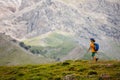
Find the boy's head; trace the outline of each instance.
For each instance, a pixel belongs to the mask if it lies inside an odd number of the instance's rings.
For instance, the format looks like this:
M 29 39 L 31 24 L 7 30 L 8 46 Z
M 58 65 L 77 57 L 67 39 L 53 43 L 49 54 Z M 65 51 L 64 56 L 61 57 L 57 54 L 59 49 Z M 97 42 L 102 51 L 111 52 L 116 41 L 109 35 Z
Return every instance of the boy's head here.
M 90 38 L 91 43 L 92 42 L 95 42 L 95 39 L 94 38 Z

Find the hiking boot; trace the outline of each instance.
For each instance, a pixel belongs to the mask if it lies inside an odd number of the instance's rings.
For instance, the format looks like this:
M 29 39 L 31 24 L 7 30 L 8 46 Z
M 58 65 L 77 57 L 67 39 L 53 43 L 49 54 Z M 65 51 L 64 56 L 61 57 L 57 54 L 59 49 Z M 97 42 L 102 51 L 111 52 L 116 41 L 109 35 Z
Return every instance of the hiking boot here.
M 99 58 L 96 58 L 96 62 L 97 62 Z

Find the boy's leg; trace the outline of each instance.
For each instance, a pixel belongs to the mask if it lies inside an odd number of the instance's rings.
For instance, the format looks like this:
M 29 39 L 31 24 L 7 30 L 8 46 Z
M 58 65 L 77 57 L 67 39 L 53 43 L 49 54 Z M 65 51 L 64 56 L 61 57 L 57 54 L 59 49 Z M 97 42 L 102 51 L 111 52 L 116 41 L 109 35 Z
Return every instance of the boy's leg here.
M 92 57 L 94 61 L 95 59 L 95 52 L 92 52 Z
M 93 52 L 92 53 L 93 61 L 97 62 L 98 58 L 96 58 L 95 54 L 97 53 Z

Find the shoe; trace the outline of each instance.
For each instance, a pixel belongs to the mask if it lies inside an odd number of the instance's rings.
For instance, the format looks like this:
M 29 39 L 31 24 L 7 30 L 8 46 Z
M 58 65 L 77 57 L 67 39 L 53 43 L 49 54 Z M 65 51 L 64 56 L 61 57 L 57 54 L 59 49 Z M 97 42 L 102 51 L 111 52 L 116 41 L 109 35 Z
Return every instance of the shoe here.
M 99 58 L 96 58 L 96 62 L 97 62 Z

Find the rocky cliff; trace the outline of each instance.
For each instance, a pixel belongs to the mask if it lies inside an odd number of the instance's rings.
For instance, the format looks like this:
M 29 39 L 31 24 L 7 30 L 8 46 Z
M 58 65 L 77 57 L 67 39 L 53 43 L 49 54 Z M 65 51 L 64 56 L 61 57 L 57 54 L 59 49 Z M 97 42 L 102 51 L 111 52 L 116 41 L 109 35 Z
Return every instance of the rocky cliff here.
M 0 32 L 8 34 L 12 36 L 12 37 L 20 39 L 25 38 L 31 38 L 36 36 L 45 34 L 51 31 L 57 31 L 57 30 L 65 32 L 74 34 L 74 35 L 73 39 L 81 45 L 84 46 L 88 47 L 89 43 L 89 39 L 90 37 L 94 37 L 99 44 L 100 42 L 100 52 L 103 52 L 110 56 L 115 57 L 113 58 L 119 59 L 120 47 L 120 1 L 118 0 L 73 0 L 75 1 L 67 0 L 30 0 L 32 1 L 24 0 L 14 0 L 10 1 L 10 0 L 3 1 L 1 0 L 1 13 L 2 11 L 0 18 Z

